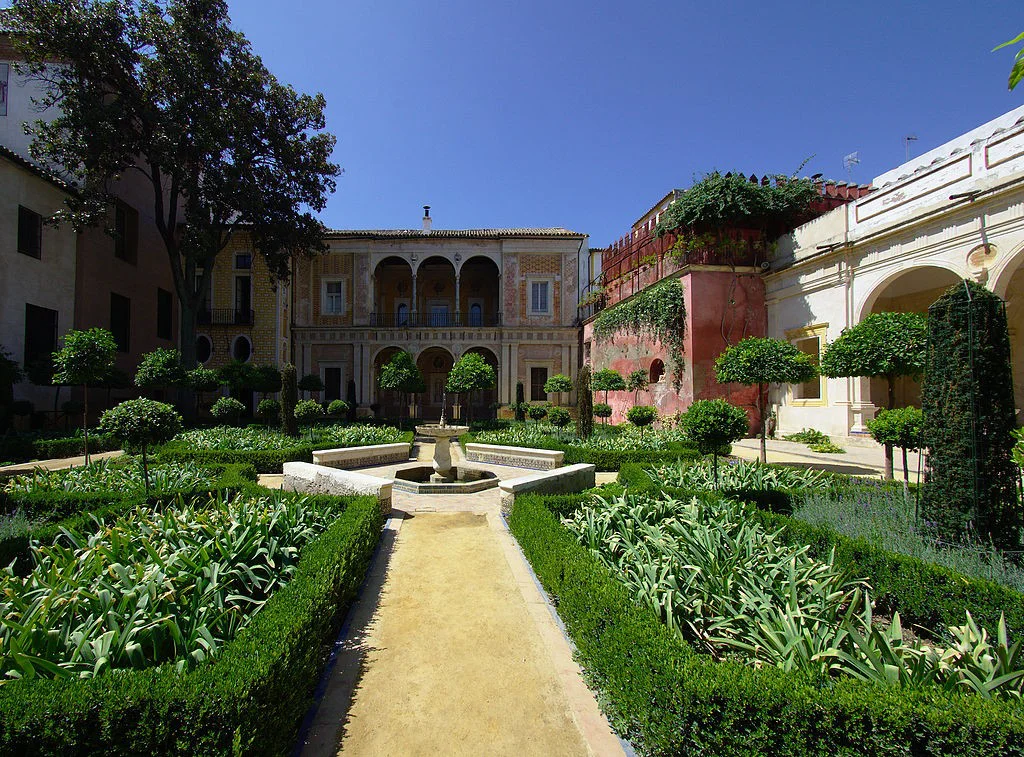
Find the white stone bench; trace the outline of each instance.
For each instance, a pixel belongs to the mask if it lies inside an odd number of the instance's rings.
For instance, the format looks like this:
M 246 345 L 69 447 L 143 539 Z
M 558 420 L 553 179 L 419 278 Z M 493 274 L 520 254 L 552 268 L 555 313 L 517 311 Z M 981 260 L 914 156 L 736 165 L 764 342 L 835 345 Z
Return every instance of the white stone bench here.
M 328 494 L 337 496 L 358 495 L 374 496 L 378 499 L 383 515 L 391 513 L 392 499 L 392 480 L 305 462 L 286 462 L 283 466 L 283 490 L 312 494 Z
M 312 451 L 314 464 L 335 468 L 345 469 L 389 464 L 397 462 L 406 462 L 410 455 L 410 445 L 406 443 L 373 445 L 358 447 L 351 447 Z
M 502 481 L 499 485 L 501 508 L 506 514 L 511 511 L 515 496 L 526 493 L 554 494 L 579 492 L 594 487 L 596 482 L 596 465 L 580 463 Z
M 467 443 L 465 449 L 466 459 L 472 462 L 477 462 L 539 470 L 552 470 L 562 466 L 564 455 L 563 451 L 474 443 Z

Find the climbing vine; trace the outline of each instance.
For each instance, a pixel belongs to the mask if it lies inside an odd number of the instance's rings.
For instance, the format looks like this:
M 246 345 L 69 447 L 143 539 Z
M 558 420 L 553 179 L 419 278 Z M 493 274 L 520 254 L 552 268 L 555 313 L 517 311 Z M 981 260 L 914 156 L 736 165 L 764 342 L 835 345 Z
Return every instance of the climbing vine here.
M 640 291 L 628 299 L 601 312 L 594 321 L 594 336 L 599 341 L 608 341 L 621 331 L 642 338 L 650 338 L 660 342 L 668 348 L 672 369 L 672 385 L 677 392 L 680 388 L 684 371 L 683 352 L 686 324 L 686 311 L 683 283 L 677 278 L 664 280 Z

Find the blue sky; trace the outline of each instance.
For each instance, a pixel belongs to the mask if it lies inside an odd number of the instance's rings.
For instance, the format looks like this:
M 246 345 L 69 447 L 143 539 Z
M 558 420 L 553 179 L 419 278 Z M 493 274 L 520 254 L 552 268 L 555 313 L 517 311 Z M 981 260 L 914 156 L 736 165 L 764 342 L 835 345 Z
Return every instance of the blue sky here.
M 809 157 L 801 173 L 846 179 L 842 156 L 857 150 L 861 160 L 851 178 L 863 183 L 905 160 L 904 136 L 917 135 L 912 152 L 921 153 L 1024 102 L 1024 87 L 1010 94 L 1005 87 L 1014 51 L 989 51 L 1024 28 L 1021 0 L 826 3 L 538 1 L 301 0 L 229 0 L 232 18 L 278 78 L 305 92 L 323 91 L 328 101 L 328 128 L 339 138 L 334 159 L 346 169 L 322 219 L 333 228 L 419 228 L 423 204 L 431 204 L 436 228 L 562 226 L 590 234 L 592 247 L 610 243 L 671 187 L 684 187 L 709 169 L 792 173 Z

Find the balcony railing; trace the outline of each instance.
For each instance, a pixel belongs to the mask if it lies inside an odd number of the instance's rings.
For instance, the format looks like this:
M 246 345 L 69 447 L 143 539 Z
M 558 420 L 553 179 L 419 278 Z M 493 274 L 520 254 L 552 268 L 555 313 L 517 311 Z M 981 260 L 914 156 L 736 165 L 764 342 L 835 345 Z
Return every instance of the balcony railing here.
M 254 324 L 254 310 L 221 309 L 212 309 L 198 312 L 198 325 L 243 325 L 250 326 Z
M 472 328 L 495 327 L 500 326 L 502 322 L 501 313 L 480 314 L 464 313 L 422 313 L 415 312 L 407 314 L 383 313 L 370 313 L 370 325 L 379 328 Z

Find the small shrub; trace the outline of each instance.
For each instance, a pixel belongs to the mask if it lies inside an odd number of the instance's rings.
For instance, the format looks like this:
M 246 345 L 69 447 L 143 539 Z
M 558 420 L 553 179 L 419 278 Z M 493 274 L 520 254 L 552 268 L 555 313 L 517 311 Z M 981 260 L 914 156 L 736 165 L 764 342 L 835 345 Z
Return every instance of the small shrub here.
M 332 416 L 341 416 L 347 414 L 350 408 L 348 403 L 339 399 L 337 399 L 330 402 L 327 409 L 327 413 Z
M 182 418 L 173 407 L 167 404 L 147 399 L 136 399 L 123 402 L 103 414 L 100 423 L 100 428 L 133 447 L 141 450 L 143 471 L 147 493 L 150 487 L 148 461 L 148 449 L 149 445 L 165 443 L 170 440 L 181 430 Z
M 215 418 L 233 423 L 237 422 L 238 420 L 245 411 L 245 406 L 237 399 L 230 397 L 221 397 L 210 408 L 211 415 Z
M 281 369 L 282 382 L 281 401 L 281 414 L 283 430 L 286 435 L 293 437 L 298 436 L 298 428 L 294 412 L 298 397 L 296 370 L 294 365 L 287 363 Z
M 515 420 L 521 422 L 525 420 L 528 405 L 525 401 L 524 385 L 522 381 L 518 381 L 516 385 L 516 399 L 512 406 L 514 414 Z
M 716 482 L 718 477 L 718 448 L 744 437 L 748 431 L 749 423 L 745 412 L 740 408 L 736 407 L 721 399 L 695 401 L 680 419 L 680 423 L 688 437 L 702 454 L 712 454 L 714 474 Z
M 313 424 L 324 416 L 324 411 L 322 405 L 318 402 L 314 400 L 302 400 L 297 403 L 294 410 L 294 414 L 297 421 L 309 425 L 310 441 L 313 442 Z
M 260 401 L 257 407 L 257 416 L 264 420 L 268 425 L 272 425 L 278 420 L 280 412 L 280 403 L 273 399 L 265 399 Z
M 546 393 L 555 395 L 556 401 L 559 394 L 563 392 L 570 392 L 572 389 L 572 383 L 570 378 L 562 374 L 555 374 L 547 379 L 543 388 Z
M 881 444 L 901 448 L 905 482 L 909 482 L 907 455 L 908 450 L 917 450 L 921 448 L 924 425 L 924 415 L 921 410 L 913 407 L 907 407 L 890 410 L 881 410 L 874 419 L 867 422 L 868 429 L 874 439 Z
M 636 405 L 627 411 L 627 420 L 635 426 L 641 429 L 641 434 L 647 426 L 652 424 L 657 418 L 657 411 L 653 406 Z
M 577 393 L 577 413 L 576 432 L 578 437 L 582 439 L 589 439 L 593 433 L 593 394 L 590 384 L 591 373 L 588 366 L 584 365 L 578 372 L 576 389 Z
M 593 407 L 593 416 L 604 419 L 606 424 L 608 419 L 613 413 L 612 407 L 608 404 L 604 403 L 596 403 Z
M 559 407 L 553 407 L 548 412 L 548 419 L 550 423 L 560 430 L 563 429 L 570 424 L 572 419 L 570 413 L 567 409 Z
M 548 415 L 548 407 L 544 404 L 530 404 L 527 410 L 529 417 L 538 423 Z

